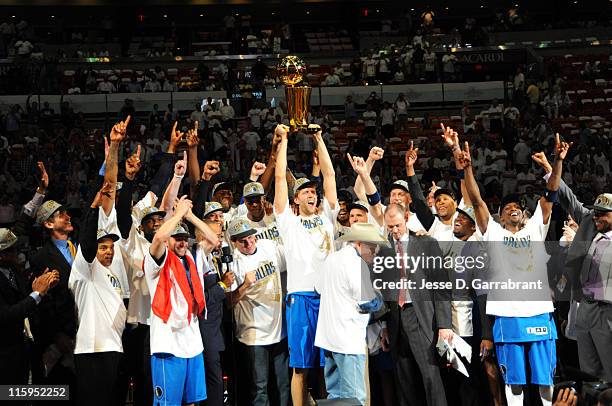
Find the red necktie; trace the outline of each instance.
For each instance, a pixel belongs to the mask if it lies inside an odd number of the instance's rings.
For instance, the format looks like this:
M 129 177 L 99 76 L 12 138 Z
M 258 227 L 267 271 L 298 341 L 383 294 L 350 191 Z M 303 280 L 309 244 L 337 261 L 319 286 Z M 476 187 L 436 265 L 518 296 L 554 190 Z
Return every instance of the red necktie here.
M 407 297 L 406 290 L 404 287 L 404 281 L 406 277 L 404 252 L 401 241 L 397 240 L 396 243 L 396 252 L 398 256 L 399 254 L 400 260 L 400 279 L 401 285 L 399 294 L 398 299 L 398 304 L 401 309 L 407 301 L 406 299 Z

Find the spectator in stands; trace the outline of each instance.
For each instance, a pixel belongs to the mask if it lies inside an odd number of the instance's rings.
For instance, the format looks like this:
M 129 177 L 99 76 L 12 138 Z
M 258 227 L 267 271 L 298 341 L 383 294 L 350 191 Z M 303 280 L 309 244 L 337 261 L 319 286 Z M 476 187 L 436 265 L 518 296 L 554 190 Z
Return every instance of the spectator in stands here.
M 374 83 L 375 81 L 378 63 L 373 57 L 366 57 L 363 61 L 363 76 L 367 83 Z
M 394 136 L 395 122 L 395 110 L 392 108 L 391 103 L 387 102 L 384 102 L 384 107 L 380 113 L 382 129 L 382 135 L 388 140 Z
M 443 76 L 445 82 L 451 82 L 455 81 L 455 67 L 456 59 L 455 55 L 448 51 L 442 58 Z
M 233 107 L 229 103 L 228 98 L 222 98 L 222 104 L 220 108 L 221 115 L 221 119 L 224 130 L 231 127 L 233 128 L 233 120 L 235 116 L 235 112 Z
M 127 91 L 130 93 L 139 93 L 143 91 L 142 87 L 138 80 L 137 75 L 138 74 L 134 73 L 131 78 L 130 82 L 128 82 L 127 87 Z
M 357 122 L 357 114 L 356 107 L 351 95 L 347 95 L 344 105 L 344 110 L 345 118 L 347 125 L 355 125 Z
M 26 58 L 29 57 L 34 47 L 32 43 L 26 39 L 22 38 L 21 38 L 16 41 L 14 45 L 15 49 L 17 55 L 22 58 Z
M 422 48 L 422 44 L 417 42 L 415 44 L 411 59 L 414 73 L 415 80 L 424 80 L 424 71 L 425 67 L 424 62 L 424 58 L 425 52 Z
M 530 104 L 533 106 L 537 106 L 540 100 L 540 91 L 535 82 L 531 81 L 530 81 L 526 91 L 526 95 Z
M 263 82 L 264 78 L 265 78 L 268 71 L 268 67 L 265 62 L 262 61 L 261 57 L 258 57 L 256 61 L 251 68 L 251 71 L 253 75 L 253 77 L 256 83 L 260 83 Z
M 144 92 L 160 92 L 161 90 L 161 86 L 159 80 L 154 76 L 152 77 L 148 77 L 145 84 L 144 88 Z
M 340 77 L 334 72 L 328 74 L 321 84 L 323 86 L 336 86 L 341 85 Z
M 484 114 L 489 118 L 489 124 L 490 132 L 495 133 L 500 133 L 502 126 L 502 107 L 499 103 L 497 99 L 493 99 L 492 103 L 488 109 L 482 112 Z
M 423 56 L 425 64 L 425 77 L 428 82 L 436 82 L 436 56 L 431 48 L 426 48 Z
M 363 114 L 364 128 L 364 135 L 369 136 L 374 136 L 376 133 L 376 127 L 378 115 L 377 115 L 376 111 L 373 110 L 373 106 L 371 104 L 367 104 L 366 110 Z
M 405 97 L 403 93 L 400 93 L 394 103 L 394 107 L 397 119 L 397 127 L 398 131 L 403 131 L 406 127 L 408 116 L 408 108 L 410 107 L 410 103 L 408 101 Z
M 164 81 L 164 83 L 162 89 L 163 92 L 176 92 L 178 89 L 175 81 L 173 78 L 169 78 Z
M 103 81 L 99 83 L 97 87 L 97 91 L 100 93 L 113 93 L 117 91 L 117 90 L 114 84 L 109 81 L 109 77 L 108 76 L 104 76 Z

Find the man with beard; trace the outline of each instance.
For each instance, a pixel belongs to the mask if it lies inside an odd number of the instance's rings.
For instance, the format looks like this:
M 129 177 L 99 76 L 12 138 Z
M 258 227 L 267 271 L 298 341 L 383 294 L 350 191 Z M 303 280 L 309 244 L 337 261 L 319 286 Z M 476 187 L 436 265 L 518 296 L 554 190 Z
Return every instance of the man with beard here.
M 455 158 L 464 169 L 466 190 L 475 209 L 477 225 L 483 235 L 483 241 L 493 241 L 496 245 L 489 245 L 487 252 L 490 258 L 490 270 L 494 270 L 492 281 L 499 275 L 503 279 L 518 279 L 521 275 L 532 276 L 547 281 L 545 252 L 543 246 L 537 247 L 535 241 L 544 241 L 548 230 L 553 204 L 556 200 L 561 179 L 562 164 L 570 145 L 560 141 L 557 133 L 555 151 L 557 157 L 553 171 L 547 183 L 545 196 L 541 198 L 532 217 L 525 221 L 523 202 L 519 195 L 505 196 L 500 205 L 500 218 L 503 226 L 494 221 L 480 195 L 471 165 L 469 146 L 467 142 L 463 151 Z M 523 387 L 527 382 L 527 358 L 531 372 L 531 382 L 539 386 L 540 395 L 543 405 L 552 404 L 552 388 L 556 357 L 555 342 L 557 335 L 552 315 L 554 306 L 545 291 L 540 300 L 509 300 L 503 294 L 503 290 L 489 289 L 486 313 L 495 316 L 493 335 L 500 367 L 503 375 L 508 405 L 523 405 Z M 453 145 L 454 152 L 458 152 L 459 146 Z
M 244 208 L 240 206 L 236 207 L 233 206 L 233 194 L 230 182 L 219 182 L 213 186 L 212 193 L 212 202 L 216 202 L 221 204 L 223 213 L 223 230 L 225 231 L 231 219 L 235 216 L 244 214 Z
M 204 314 L 206 304 L 204 294 L 202 272 L 198 270 L 189 250 L 189 233 L 181 223 L 182 218 L 189 221 L 209 239 L 215 240 L 218 236 L 191 212 L 192 204 L 184 195 L 176 204 L 174 213 L 156 232 L 143 266 L 149 288 L 152 293 L 151 338 L 151 360 L 155 403 L 190 404 L 206 399 L 202 338 L 197 317 Z
M 345 190 L 338 191 L 338 203 L 339 209 L 338 214 L 334 222 L 334 231 L 335 229 L 334 238 L 336 240 L 347 232 L 350 227 L 349 218 L 349 214 L 348 207 L 352 200 L 350 193 Z M 335 248 L 339 248 L 337 244 Z
M 274 131 L 282 138 L 278 145 L 277 160 L 275 168 L 275 188 L 274 211 L 279 229 L 286 251 L 292 253 L 287 258 L 287 318 L 288 340 L 290 358 L 289 363 L 293 371 L 291 386 L 292 399 L 295 406 L 304 406 L 308 400 L 307 382 L 308 370 L 323 365 L 324 359 L 319 348 L 315 347 L 314 343 L 320 298 L 314 289 L 323 261 L 334 250 L 333 241 L 333 222 L 338 212 L 336 189 L 335 172 L 320 130 L 314 134 L 323 182 L 324 196 L 321 208 L 322 214 L 318 215 L 316 183 L 305 178 L 296 179 L 292 193 L 294 203 L 298 205 L 297 215 L 292 212 L 289 205 L 289 194 L 286 176 L 287 163 L 288 127 L 279 124 Z
M 30 347 L 31 343 L 24 327 L 28 325 L 25 321 L 37 313 L 39 303 L 49 290 L 59 282 L 59 271 L 48 272 L 48 267 L 45 273 L 33 280 L 30 290 L 24 275 L 18 271 L 17 258 L 18 253 L 14 246 L 17 241 L 17 237 L 10 229 L 0 228 L 0 326 L 2 333 L 0 340 L 0 362 L 3 366 L 0 370 L 0 384 L 4 385 L 13 384 L 27 384 L 29 375 Z
M 77 405 L 105 405 L 114 404 L 120 401 L 119 378 L 119 365 L 123 355 L 122 335 L 125 325 L 127 312 L 123 302 L 124 290 L 128 288 L 121 285 L 121 280 L 111 269 L 115 252 L 115 243 L 120 239 L 118 235 L 98 228 L 99 207 L 103 206 L 105 200 L 114 197 L 112 191 L 116 186 L 106 181 L 92 203 L 85 219 L 81 237 L 81 245 L 78 250 L 72 266 L 68 285 L 74 295 L 78 314 L 78 327 L 75 343 L 75 368 L 77 379 Z
M 609 269 L 612 262 L 612 193 L 599 194 L 592 205 L 583 205 L 562 179 L 559 191 L 559 203 L 579 225 L 571 245 L 568 250 L 564 273 L 572 278 L 573 286 L 572 294 L 580 301 L 576 317 L 576 332 L 580 369 L 605 381 L 612 381 L 612 354 L 608 349 L 612 334 L 605 322 L 611 320 L 610 304 L 612 300 Z M 533 155 L 534 160 L 543 167 L 549 177 L 553 169 L 543 153 Z
M 258 182 L 252 182 L 245 185 L 243 189 L 243 193 L 244 203 L 247 209 L 247 215 L 239 218 L 245 218 L 250 227 L 257 232 L 255 236 L 258 240 L 264 239 L 274 241 L 282 245 L 282 240 L 280 236 L 274 215 L 267 212 L 272 208 L 270 204 L 265 198 L 265 193 L 263 185 Z

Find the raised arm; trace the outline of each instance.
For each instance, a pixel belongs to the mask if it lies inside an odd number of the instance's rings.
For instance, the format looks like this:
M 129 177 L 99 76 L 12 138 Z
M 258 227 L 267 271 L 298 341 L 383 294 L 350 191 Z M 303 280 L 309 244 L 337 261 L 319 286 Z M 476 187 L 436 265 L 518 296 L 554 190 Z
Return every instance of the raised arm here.
M 97 246 L 97 232 L 99 208 L 101 207 L 105 199 L 110 199 L 110 193 L 117 187 L 107 182 L 105 182 L 100 190 L 99 190 L 91 204 L 86 216 L 80 238 L 81 250 L 84 259 L 91 264 L 95 259 L 98 247 Z
M 561 178 L 559 181 L 559 190 L 557 199 L 561 207 L 572 216 L 572 217 L 579 225 L 585 217 L 590 213 L 590 210 L 585 208 L 573 192 Z M 546 173 L 545 178 L 551 175 L 553 169 L 543 152 L 539 152 L 532 155 L 532 159 L 542 167 Z
M 352 167 L 358 175 L 362 182 L 367 200 L 372 210 L 372 215 L 380 227 L 384 224 L 384 216 L 380 200 L 380 196 L 372 180 L 364 160 L 360 157 L 351 157 L 351 155 L 347 153 L 347 157 Z
M 329 205 L 332 210 L 336 207 L 337 201 L 337 196 L 335 172 L 332 162 L 322 137 L 322 133 L 320 130 L 315 133 L 314 138 L 317 144 L 317 149 L 321 173 L 323 180 L 323 190 L 325 199 L 328 201 Z
M 217 234 L 203 221 L 194 214 L 190 208 L 184 217 L 190 223 L 197 229 L 201 231 L 205 236 L 209 240 L 213 241 L 217 238 Z
M 275 127 L 275 138 L 278 134 L 280 138 L 277 149 L 277 159 L 275 169 L 275 187 L 274 206 L 275 212 L 280 214 L 285 210 L 288 203 L 288 188 L 286 176 L 287 162 L 287 150 L 288 142 L 287 135 L 288 127 L 284 125 L 280 124 Z
M 121 142 L 125 139 L 127 128 L 131 118 L 129 115 L 124 122 L 122 121 L 114 125 L 110 134 L 110 146 L 108 156 L 106 162 L 106 168 L 104 176 L 104 183 L 109 184 L 112 189 L 109 191 L 108 196 L 104 195 L 102 197 L 101 206 L 108 217 L 115 203 L 116 188 L 118 171 L 118 153 Z
M 555 139 L 555 161 L 553 167 L 552 173 L 547 182 L 545 195 L 540 200 L 540 205 L 542 212 L 544 224 L 547 224 L 551 216 L 553 204 L 557 199 L 557 195 L 560 187 L 561 177 L 563 166 L 563 162 L 571 145 L 570 143 L 560 141 L 560 137 L 557 132 Z
M 406 152 L 405 159 L 405 164 L 407 176 L 407 181 L 410 194 L 412 198 L 412 206 L 419 220 L 425 229 L 428 230 L 434 222 L 435 218 L 428 205 L 414 170 L 414 165 L 418 158 L 418 148 L 414 148 L 413 142 L 411 141 L 409 150 Z M 409 210 L 408 206 L 405 210 Z
M 466 141 L 464 145 L 464 150 L 459 158 L 460 162 L 459 164 L 464 168 L 465 180 L 465 188 L 469 199 L 475 211 L 476 219 L 477 224 L 482 234 L 486 232 L 490 216 L 490 214 L 486 204 L 481 197 L 471 164 L 471 158 L 468 141 Z
M 194 128 L 188 131 L 186 137 L 188 148 L 188 175 L 190 179 L 191 185 L 191 196 L 195 196 L 195 188 L 200 178 L 200 170 L 198 158 L 199 137 L 198 136 L 198 121 L 195 121 Z
M 141 167 L 140 155 L 141 151 L 141 147 L 139 143 L 136 152 L 127 159 L 125 165 L 125 179 L 122 190 L 119 194 L 118 202 L 116 207 L 117 211 L 117 222 L 122 238 L 127 239 L 132 226 L 132 201 L 133 183 L 137 174 Z
M 174 211 L 174 215 L 165 221 L 156 232 L 151 245 L 149 251 L 153 258 L 159 260 L 164 255 L 166 243 L 172 234 L 176 227 L 182 220 L 192 207 L 192 202 L 186 198 L 188 196 L 183 196 L 178 202 Z
M 449 127 L 445 127 L 443 123 L 441 123 L 441 127 L 443 131 L 441 135 L 446 145 L 450 148 L 453 155 L 454 160 L 456 169 L 460 175 L 460 188 L 461 194 L 465 207 L 471 207 L 472 204 L 467 192 L 464 179 L 464 169 L 461 163 L 461 158 L 462 152 L 459 143 L 458 133 Z
M 263 187 L 267 193 L 272 183 L 273 178 L 275 175 L 275 170 L 278 148 L 278 144 L 280 141 L 280 137 L 275 133 L 274 137 L 273 137 L 270 155 L 265 170 L 261 176 L 259 180 Z
M 375 164 L 375 162 L 383 158 L 384 152 L 383 148 L 377 147 L 373 147 L 370 151 L 368 158 L 365 162 L 368 173 L 369 175 Z M 358 199 L 365 201 L 367 201 L 366 193 L 364 187 L 363 183 L 360 176 L 357 176 L 354 186 L 354 192 Z
M 176 162 L 174 172 L 174 176 L 170 182 L 165 192 L 160 206 L 161 210 L 166 211 L 166 219 L 170 217 L 172 212 L 174 203 L 178 195 L 181 184 L 187 169 L 187 153 L 183 151 L 183 159 Z

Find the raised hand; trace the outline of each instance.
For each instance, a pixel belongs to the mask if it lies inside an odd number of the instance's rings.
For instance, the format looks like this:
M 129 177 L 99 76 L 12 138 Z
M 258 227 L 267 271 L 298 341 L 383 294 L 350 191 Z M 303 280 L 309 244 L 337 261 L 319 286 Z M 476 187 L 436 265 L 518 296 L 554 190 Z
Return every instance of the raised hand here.
M 409 150 L 406 152 L 405 159 L 405 165 L 408 167 L 413 167 L 416 162 L 418 159 L 418 148 L 414 149 L 413 141 L 411 141 Z
M 110 139 L 111 143 L 120 143 L 125 139 L 128 125 L 131 119 L 131 116 L 129 116 L 123 121 L 121 121 L 113 126 L 112 130 L 111 128 Z
M 110 199 L 111 197 L 112 190 L 114 186 L 109 182 L 104 182 L 101 188 L 97 193 L 90 207 L 93 208 L 97 208 L 101 206 L 102 204 L 103 199 L 106 198 Z
M 560 141 L 560 137 L 559 133 L 556 133 L 555 140 L 555 152 L 557 159 L 564 160 L 567 155 L 568 152 L 573 143 L 568 143 L 564 141 Z
M 172 153 L 173 154 L 176 150 L 176 148 L 179 144 L 183 138 L 184 134 L 178 130 L 177 129 L 178 122 L 176 120 L 173 126 L 170 137 L 170 140 L 168 148 L 168 153 Z
M 266 164 L 255 161 L 252 166 L 251 171 L 251 179 L 257 179 L 264 173 L 266 169 Z
M 278 124 L 275 129 L 275 137 L 278 135 L 280 138 L 280 140 L 286 140 L 288 136 L 289 127 L 286 127 L 288 126 L 282 124 Z
M 206 181 L 210 181 L 213 176 L 217 174 L 220 170 L 219 161 L 206 161 L 206 162 L 203 169 L 201 178 Z
M 198 128 L 198 121 L 195 121 L 195 125 L 194 128 L 189 130 L 186 135 L 187 144 L 189 148 L 194 148 L 198 146 L 199 145 Z
M 544 152 L 538 152 L 531 155 L 532 160 L 545 170 L 546 174 L 552 172 L 552 167 L 547 158 Z
M 367 172 L 367 167 L 365 162 L 362 158 L 357 156 L 353 157 L 348 153 L 347 152 L 347 157 L 354 171 L 359 175 L 366 174 Z
M 174 207 L 174 211 L 175 215 L 179 216 L 182 218 L 186 216 L 191 210 L 193 206 L 192 201 L 188 199 L 188 195 L 183 195 L 181 198 L 176 200 Z
M 269 216 L 273 215 L 273 207 L 272 203 L 267 200 L 264 200 L 264 209 L 267 216 Z
M 38 168 L 41 173 L 41 177 L 40 184 L 39 188 L 37 190 L 39 193 L 44 194 L 48 188 L 49 184 L 49 178 L 48 173 L 47 173 L 43 162 L 39 161 L 37 164 Z
M 471 156 L 469 147 L 469 143 L 466 141 L 464 144 L 464 148 L 459 156 L 459 161 L 460 165 L 464 168 L 471 166 Z
M 312 151 L 312 157 L 313 165 L 318 166 L 319 166 L 319 156 L 317 148 Z
M 106 136 L 103 136 L 105 147 L 105 161 L 106 163 L 110 149 L 110 145 Z
M 456 146 L 456 148 L 460 148 L 459 145 L 458 133 L 455 131 L 450 127 L 445 127 L 443 123 L 440 123 L 441 127 L 443 131 L 442 137 L 444 141 L 447 146 L 454 150 Z
M 125 166 L 125 174 L 126 178 L 130 180 L 134 180 L 141 167 L 141 162 L 140 158 L 141 150 L 141 145 L 139 144 L 135 153 L 130 156 L 126 161 Z
M 187 152 L 183 150 L 183 158 L 175 163 L 174 174 L 175 176 L 180 177 L 184 177 L 185 174 L 187 169 Z
M 383 158 L 384 154 L 384 149 L 383 149 L 379 147 L 374 147 L 370 150 L 369 154 L 368 159 L 369 160 L 373 162 L 377 161 Z

